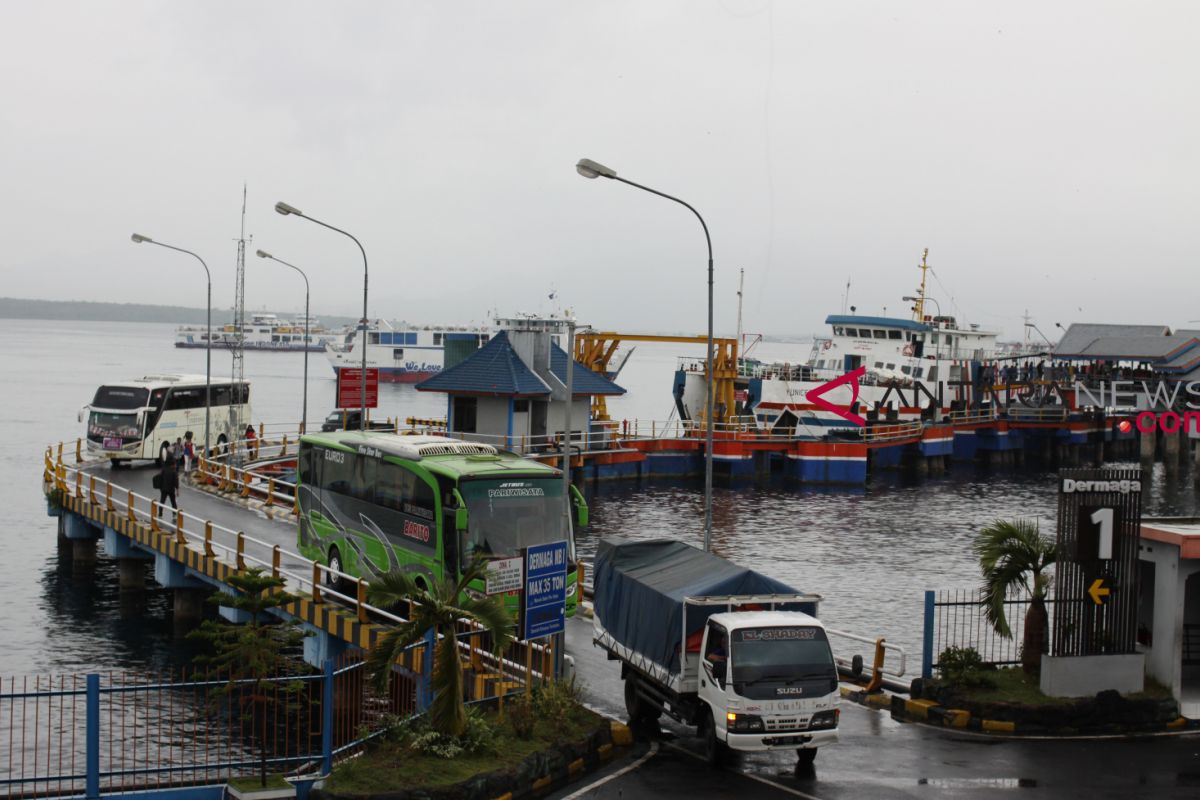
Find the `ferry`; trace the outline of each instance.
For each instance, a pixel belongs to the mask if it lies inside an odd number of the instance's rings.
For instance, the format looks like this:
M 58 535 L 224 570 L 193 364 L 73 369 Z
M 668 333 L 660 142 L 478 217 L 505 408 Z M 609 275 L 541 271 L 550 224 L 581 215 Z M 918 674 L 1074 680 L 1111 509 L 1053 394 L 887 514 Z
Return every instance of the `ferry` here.
M 366 327 L 366 365 L 368 369 L 378 369 L 380 382 L 414 383 L 426 380 L 441 371 L 445 363 L 445 353 L 459 348 L 464 356 L 485 344 L 492 336 L 490 329 L 485 326 L 443 326 L 437 325 L 415 326 L 403 324 L 395 328 L 385 320 L 376 319 Z M 360 369 L 363 364 L 363 337 L 364 329 L 361 325 L 355 330 L 345 333 L 341 342 L 329 343 L 325 346 L 325 354 L 335 373 L 342 368 Z
M 327 329 L 316 320 L 309 319 L 308 343 L 306 348 L 305 341 L 305 326 L 303 317 L 297 321 L 281 320 L 276 315 L 267 313 L 255 313 L 244 327 L 243 347 L 247 350 L 299 352 L 306 349 L 311 352 L 322 352 L 327 344 L 342 338 L 338 332 Z M 175 330 L 175 346 L 179 348 L 206 348 L 206 329 L 201 326 L 182 326 Z M 238 329 L 235 324 L 230 323 L 213 329 L 212 346 L 231 349 L 236 346 Z
M 798 359 L 796 363 L 766 363 L 750 358 L 739 358 L 734 387 L 736 407 L 729 416 L 737 422 L 752 422 L 759 429 L 787 436 L 823 435 L 832 429 L 860 427 L 861 423 L 822 406 L 831 405 L 862 418 L 877 410 L 880 420 L 901 422 L 925 419 L 942 419 L 952 411 L 967 408 L 971 402 L 972 364 L 995 365 L 997 381 L 1009 376 L 1020 379 L 1049 357 L 1044 348 L 998 342 L 998 332 L 983 330 L 977 324 L 960 325 L 954 316 L 925 313 L 927 249 L 920 265 L 923 279 L 914 302 L 912 319 L 848 314 L 829 315 L 825 320 L 831 335 L 815 339 L 806 360 Z M 703 419 L 707 386 L 704 361 L 681 360 L 675 379 L 676 409 L 683 419 Z M 862 368 L 858 382 L 848 381 L 818 394 L 825 404 L 811 402 L 807 393 Z M 717 408 L 718 420 L 726 414 Z

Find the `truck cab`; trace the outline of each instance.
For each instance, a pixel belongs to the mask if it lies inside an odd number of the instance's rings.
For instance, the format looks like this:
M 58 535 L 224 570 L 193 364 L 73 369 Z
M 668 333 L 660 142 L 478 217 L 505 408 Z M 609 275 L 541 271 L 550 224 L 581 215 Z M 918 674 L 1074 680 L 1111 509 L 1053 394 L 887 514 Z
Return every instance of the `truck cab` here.
M 714 614 L 708 619 L 702 638 L 698 696 L 711 714 L 711 720 L 701 719 L 701 733 L 710 740 L 705 745 L 748 751 L 795 749 L 801 762 L 811 762 L 817 748 L 837 741 L 839 691 L 837 669 L 823 624 L 813 616 L 796 612 L 768 611 L 739 611 Z

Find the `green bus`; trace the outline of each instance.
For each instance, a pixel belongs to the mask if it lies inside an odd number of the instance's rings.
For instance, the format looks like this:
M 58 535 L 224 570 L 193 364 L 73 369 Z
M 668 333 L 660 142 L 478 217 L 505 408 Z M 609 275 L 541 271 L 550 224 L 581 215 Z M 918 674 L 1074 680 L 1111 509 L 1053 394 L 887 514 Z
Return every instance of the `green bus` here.
M 442 437 L 342 431 L 301 436 L 297 468 L 297 494 L 299 510 L 298 550 L 307 557 L 342 572 L 369 580 L 395 570 L 415 573 L 416 581 L 429 586 L 447 576 L 457 579 L 476 554 L 483 553 L 491 560 L 516 557 L 528 546 L 567 540 L 570 560 L 566 604 L 568 616 L 573 615 L 578 601 L 576 557 L 571 527 L 564 514 L 562 473 L 555 468 L 488 445 Z M 581 493 L 573 486 L 569 487 L 575 525 L 587 525 L 587 507 Z M 349 593 L 348 580 L 331 578 L 331 587 L 343 594 Z M 515 612 L 520 592 L 507 592 L 506 602 Z M 487 591 L 482 580 L 469 589 L 481 593 Z

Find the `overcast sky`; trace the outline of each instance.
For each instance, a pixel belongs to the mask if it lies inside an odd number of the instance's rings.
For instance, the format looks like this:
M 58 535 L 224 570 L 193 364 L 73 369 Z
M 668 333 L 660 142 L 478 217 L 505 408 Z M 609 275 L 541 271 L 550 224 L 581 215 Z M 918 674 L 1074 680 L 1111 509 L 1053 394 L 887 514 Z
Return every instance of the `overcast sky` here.
M 302 285 L 293 272 L 252 255 L 260 247 L 309 271 L 315 312 L 355 314 L 361 306 L 362 262 L 352 241 L 303 220 L 273 213 L 277 199 L 357 235 L 371 260 L 370 314 L 421 322 L 464 323 L 566 305 L 593 327 L 628 331 L 704 332 L 706 251 L 699 223 L 684 208 L 617 182 L 579 178 L 573 164 L 585 156 L 694 205 L 709 223 L 715 256 L 718 334 L 735 330 L 738 270 L 745 268 L 745 330 L 801 336 L 822 330 L 825 314 L 841 311 L 847 278 L 857 312 L 908 316 L 900 297 L 915 290 L 923 247 L 940 280 L 931 287 L 944 312 L 1019 337 L 1025 308 L 1053 339 L 1055 321 L 1184 322 L 1199 318 L 1200 178 L 1200 4 L 1189 2 L 768 2 L 764 0 L 593 2 L 208 2 L 5 2 L 0 27 L 0 130 L 2 134 L 0 295 L 204 306 L 203 271 L 185 256 L 129 241 L 134 231 L 199 252 L 213 269 L 215 307 L 232 305 L 242 184 L 248 185 L 248 308 L 302 309 Z

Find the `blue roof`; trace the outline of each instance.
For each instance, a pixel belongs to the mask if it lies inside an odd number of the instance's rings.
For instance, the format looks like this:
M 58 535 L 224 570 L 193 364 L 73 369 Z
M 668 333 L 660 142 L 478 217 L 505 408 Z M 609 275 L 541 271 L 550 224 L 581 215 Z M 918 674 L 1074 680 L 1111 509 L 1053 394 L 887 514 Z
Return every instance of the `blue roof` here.
M 930 330 L 928 325 L 905 319 L 870 316 L 844 315 L 829 315 L 825 322 L 830 325 L 869 326 L 892 328 L 914 331 L 926 331 Z
M 501 331 L 473 354 L 458 364 L 418 384 L 417 390 L 475 395 L 535 397 L 550 396 L 550 387 L 522 361 L 513 348 L 506 332 Z M 573 377 L 573 391 L 576 396 L 607 395 L 625 394 L 625 390 L 576 361 Z M 567 358 L 564 351 L 552 344 L 551 371 L 565 383 Z

